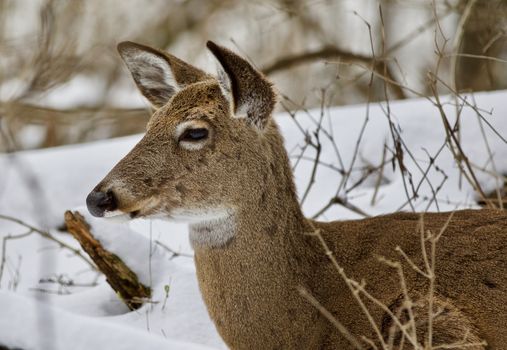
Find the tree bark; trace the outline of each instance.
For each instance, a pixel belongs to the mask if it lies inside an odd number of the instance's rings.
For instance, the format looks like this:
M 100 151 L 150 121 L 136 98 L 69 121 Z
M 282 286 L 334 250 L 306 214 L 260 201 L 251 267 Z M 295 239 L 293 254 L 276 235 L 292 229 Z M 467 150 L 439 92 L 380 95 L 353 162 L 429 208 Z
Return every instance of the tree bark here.
M 93 235 L 88 224 L 79 212 L 65 211 L 65 221 L 67 229 L 80 244 L 83 249 L 90 257 L 105 276 L 107 281 L 120 298 L 123 300 L 130 310 L 138 309 L 151 295 L 151 289 L 140 283 L 137 276 L 119 257 L 105 249 L 97 239 Z

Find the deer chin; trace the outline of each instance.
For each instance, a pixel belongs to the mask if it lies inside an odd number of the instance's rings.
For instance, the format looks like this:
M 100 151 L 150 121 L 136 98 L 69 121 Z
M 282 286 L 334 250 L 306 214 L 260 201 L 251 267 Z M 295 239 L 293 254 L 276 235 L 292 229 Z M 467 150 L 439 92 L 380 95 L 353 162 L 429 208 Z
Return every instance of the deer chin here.
M 119 222 L 121 223 L 126 222 L 132 219 L 131 214 L 129 213 L 124 212 L 120 210 L 116 210 L 112 211 L 106 211 L 104 214 L 103 218 L 110 221 L 115 222 Z

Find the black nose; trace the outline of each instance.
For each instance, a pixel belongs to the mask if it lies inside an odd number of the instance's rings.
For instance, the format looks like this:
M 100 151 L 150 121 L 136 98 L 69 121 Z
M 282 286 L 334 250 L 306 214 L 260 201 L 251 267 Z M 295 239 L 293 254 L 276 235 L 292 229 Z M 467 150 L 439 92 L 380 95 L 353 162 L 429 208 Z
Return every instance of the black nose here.
M 113 211 L 117 209 L 117 200 L 112 191 L 103 192 L 94 190 L 87 196 L 86 201 L 87 207 L 89 211 L 93 216 L 98 217 L 103 217 L 106 211 Z

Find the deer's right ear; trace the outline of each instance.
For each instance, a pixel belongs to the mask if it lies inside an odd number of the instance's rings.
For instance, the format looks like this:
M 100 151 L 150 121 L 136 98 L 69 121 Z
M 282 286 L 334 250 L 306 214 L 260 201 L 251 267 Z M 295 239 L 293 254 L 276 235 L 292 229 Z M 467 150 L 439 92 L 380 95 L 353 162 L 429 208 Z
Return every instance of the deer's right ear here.
M 172 96 L 185 86 L 208 78 L 205 72 L 169 54 L 150 47 L 127 41 L 123 42 L 118 45 L 118 50 L 121 56 L 131 73 L 134 80 L 141 92 L 151 103 L 155 108 L 159 108 L 166 104 Z
M 233 110 L 237 117 L 245 117 L 250 124 L 261 130 L 266 126 L 276 103 L 276 95 L 270 82 L 258 71 L 244 59 L 233 52 L 208 40 L 207 47 L 216 58 L 221 66 L 219 70 L 218 80 L 224 94 L 232 103 Z

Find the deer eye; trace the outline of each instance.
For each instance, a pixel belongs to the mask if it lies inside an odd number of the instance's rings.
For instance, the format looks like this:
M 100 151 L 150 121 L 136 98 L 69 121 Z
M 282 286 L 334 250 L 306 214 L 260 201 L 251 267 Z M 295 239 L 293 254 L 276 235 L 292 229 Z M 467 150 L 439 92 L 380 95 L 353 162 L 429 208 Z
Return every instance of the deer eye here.
M 179 138 L 179 141 L 185 141 L 194 142 L 206 139 L 208 136 L 208 129 L 204 128 L 195 128 L 193 129 L 189 129 L 185 130 Z

